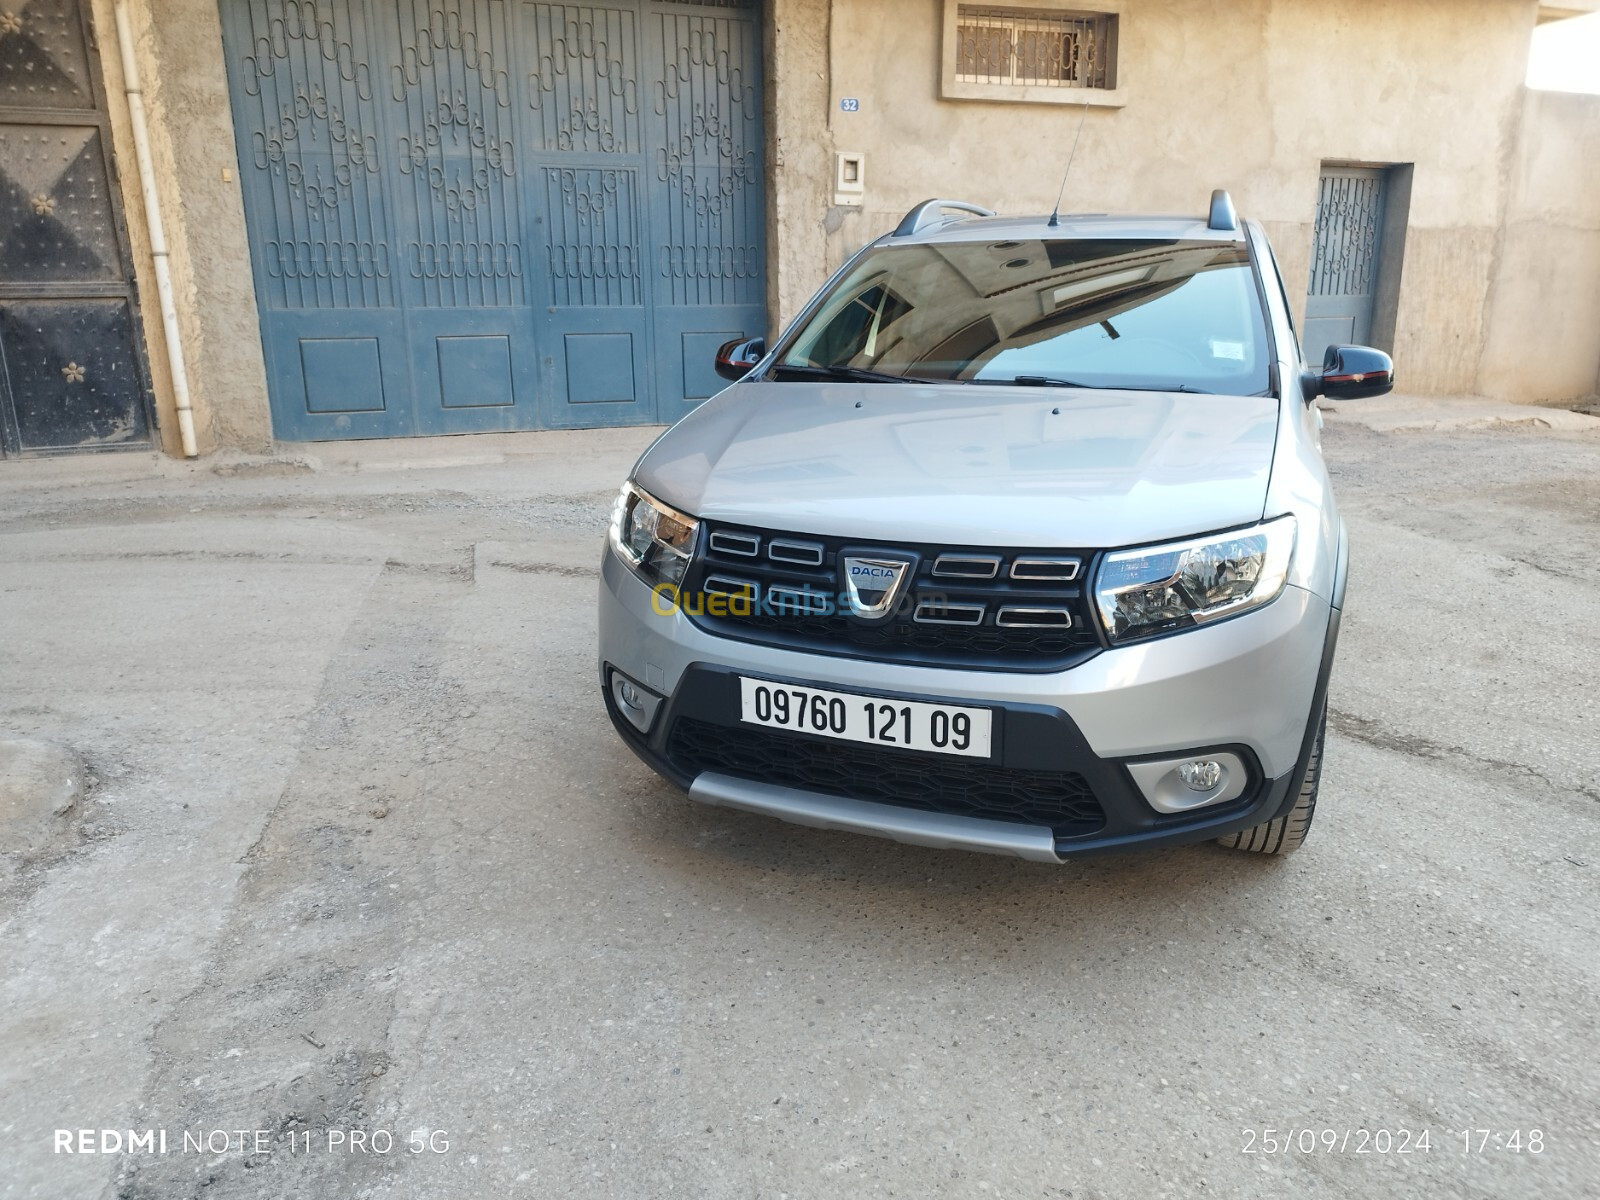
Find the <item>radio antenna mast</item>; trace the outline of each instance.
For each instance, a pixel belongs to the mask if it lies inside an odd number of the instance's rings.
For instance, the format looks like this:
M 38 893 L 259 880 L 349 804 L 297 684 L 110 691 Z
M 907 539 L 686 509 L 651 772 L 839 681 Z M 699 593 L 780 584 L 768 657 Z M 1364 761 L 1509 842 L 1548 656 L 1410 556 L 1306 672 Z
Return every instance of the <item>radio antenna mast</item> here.
M 1093 84 L 1093 70 L 1095 58 L 1095 46 L 1091 39 L 1088 60 L 1089 77 L 1084 81 L 1085 91 L 1085 98 L 1073 144 L 1062 178 L 1055 204 L 1046 226 L 1055 229 L 1059 224 L 1059 210 L 1089 108 L 1089 99 L 1087 88 Z

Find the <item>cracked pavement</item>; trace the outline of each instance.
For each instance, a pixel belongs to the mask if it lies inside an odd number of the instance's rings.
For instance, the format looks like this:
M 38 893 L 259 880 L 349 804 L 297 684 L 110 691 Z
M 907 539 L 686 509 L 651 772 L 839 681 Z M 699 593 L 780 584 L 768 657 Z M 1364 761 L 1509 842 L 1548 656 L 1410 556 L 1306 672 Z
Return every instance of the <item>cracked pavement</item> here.
M 1379 433 L 1333 417 L 1326 447 L 1355 546 L 1317 822 L 1302 853 L 1272 862 L 1206 845 L 1046 867 L 804 829 L 692 804 L 633 760 L 604 721 L 593 670 L 595 568 L 610 496 L 650 429 L 308 449 L 319 462 L 172 464 L 110 458 L 7 465 L 0 479 L 0 733 L 66 744 L 93 772 L 74 839 L 32 859 L 0 858 L 0 1196 L 167 1200 L 273 1197 L 1287 1196 L 1568 1197 L 1600 1194 L 1600 765 L 1595 678 L 1600 669 L 1600 433 L 1526 427 Z M 56 1154 L 53 1130 L 168 1130 L 167 1154 Z M 1266 1130 L 1391 1131 L 1390 1150 L 1259 1153 Z M 1540 1131 L 1542 1150 L 1462 1149 L 1461 1129 Z M 1430 1149 L 1397 1154 L 1398 1130 L 1429 1131 Z

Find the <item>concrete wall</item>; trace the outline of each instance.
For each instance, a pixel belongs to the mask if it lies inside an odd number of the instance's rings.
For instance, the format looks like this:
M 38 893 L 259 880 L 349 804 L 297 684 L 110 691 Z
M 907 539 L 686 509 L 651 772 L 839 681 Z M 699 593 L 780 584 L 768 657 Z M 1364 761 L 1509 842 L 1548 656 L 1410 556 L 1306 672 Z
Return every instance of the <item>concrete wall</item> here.
M 817 74 L 825 70 L 826 105 L 779 111 L 777 133 L 789 145 L 808 136 L 822 141 L 824 163 L 787 161 L 776 178 L 777 242 L 786 258 L 801 241 L 809 248 L 788 266 L 777 310 L 785 320 L 827 269 L 929 195 L 956 196 L 1011 212 L 1049 210 L 1080 119 L 1083 129 L 1064 209 L 1203 212 L 1212 187 L 1229 187 L 1243 213 L 1261 220 L 1274 240 L 1291 294 L 1300 300 L 1307 280 L 1319 172 L 1323 161 L 1416 164 L 1393 348 L 1408 388 L 1443 393 L 1476 391 L 1486 305 L 1522 117 L 1523 74 L 1537 7 L 1533 0 L 1275 0 L 1126 0 L 1122 7 L 1119 76 L 1129 100 L 1118 109 L 943 100 L 939 95 L 941 0 L 780 0 L 783 20 L 812 36 L 826 30 L 827 61 L 778 54 L 770 68 L 779 85 L 813 105 Z M 861 211 L 831 207 L 831 159 L 835 149 L 866 153 L 866 203 Z M 861 100 L 858 113 L 839 111 L 842 96 Z M 827 254 L 812 252 L 819 224 Z
M 265 451 L 271 444 L 265 370 L 250 266 L 216 0 L 130 0 L 130 8 L 171 265 L 198 440 L 202 453 L 222 447 Z M 111 0 L 92 0 L 92 18 L 99 39 L 124 204 L 127 217 L 164 450 L 177 454 L 176 416 L 151 263 L 149 238 L 123 88 Z
M 1525 96 L 1510 195 L 1492 279 L 1480 373 L 1480 391 L 1525 403 L 1579 399 L 1600 390 L 1600 96 L 1530 91 Z

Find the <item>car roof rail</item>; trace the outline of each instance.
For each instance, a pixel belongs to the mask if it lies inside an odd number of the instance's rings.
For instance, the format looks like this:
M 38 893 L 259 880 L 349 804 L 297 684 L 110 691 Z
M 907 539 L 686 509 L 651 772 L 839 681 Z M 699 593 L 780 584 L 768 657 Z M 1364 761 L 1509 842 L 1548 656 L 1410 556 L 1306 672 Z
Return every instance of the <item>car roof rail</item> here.
M 1238 215 L 1229 192 L 1223 189 L 1217 189 L 1212 193 L 1208 219 L 1208 228 L 1215 230 L 1237 231 L 1240 227 Z
M 966 202 L 946 199 L 929 199 L 917 205 L 908 212 L 893 232 L 892 236 L 901 237 L 910 236 L 934 225 L 944 223 L 940 212 L 945 209 L 953 209 L 967 214 L 984 217 L 991 217 L 998 215 L 992 210 Z M 963 218 L 950 218 L 957 221 Z

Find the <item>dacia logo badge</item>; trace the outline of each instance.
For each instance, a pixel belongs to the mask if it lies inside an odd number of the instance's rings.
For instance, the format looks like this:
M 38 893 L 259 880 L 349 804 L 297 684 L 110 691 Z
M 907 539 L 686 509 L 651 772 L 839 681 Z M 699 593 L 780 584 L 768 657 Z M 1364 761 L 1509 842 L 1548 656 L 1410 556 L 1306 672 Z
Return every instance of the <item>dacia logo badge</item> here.
M 882 620 L 892 615 L 914 573 L 914 561 L 908 559 L 870 556 L 842 555 L 841 562 L 845 597 L 853 614 L 862 620 L 871 621 Z

